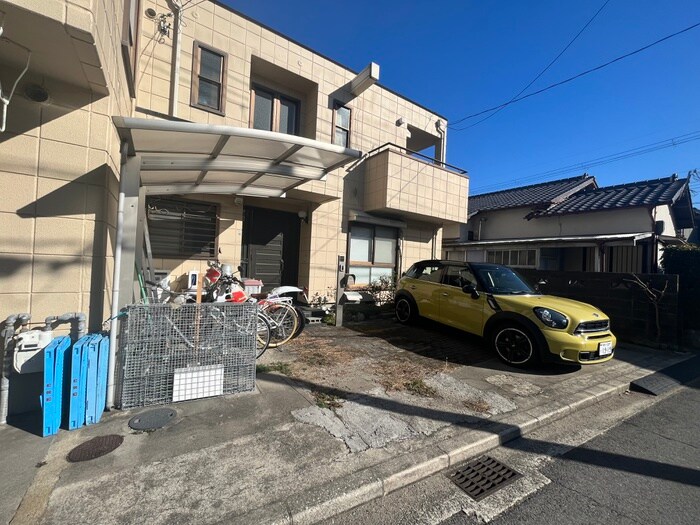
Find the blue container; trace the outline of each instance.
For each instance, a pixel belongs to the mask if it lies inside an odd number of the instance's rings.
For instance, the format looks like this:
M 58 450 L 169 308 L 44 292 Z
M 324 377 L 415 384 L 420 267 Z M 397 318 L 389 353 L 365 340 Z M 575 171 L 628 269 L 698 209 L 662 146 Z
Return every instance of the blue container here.
M 66 358 L 66 354 L 70 347 L 71 341 L 68 336 L 55 338 L 44 350 L 44 379 L 40 401 L 42 408 L 42 436 L 48 436 L 57 434 L 61 422 L 64 362 Z

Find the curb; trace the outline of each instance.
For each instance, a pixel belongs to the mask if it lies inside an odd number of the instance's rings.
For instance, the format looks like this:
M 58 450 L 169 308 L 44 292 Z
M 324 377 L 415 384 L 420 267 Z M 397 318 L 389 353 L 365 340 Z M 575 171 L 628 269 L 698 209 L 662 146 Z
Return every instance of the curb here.
M 320 487 L 313 487 L 287 498 L 238 516 L 231 516 L 219 523 L 236 523 L 242 525 L 310 525 L 329 518 L 376 499 L 480 455 L 503 444 L 524 436 L 531 432 L 571 413 L 627 391 L 630 384 L 630 372 L 617 377 L 618 381 L 597 384 L 571 395 L 568 403 L 553 401 L 527 410 L 492 420 L 483 428 L 466 430 L 447 440 L 393 458 L 381 463 L 330 482 Z

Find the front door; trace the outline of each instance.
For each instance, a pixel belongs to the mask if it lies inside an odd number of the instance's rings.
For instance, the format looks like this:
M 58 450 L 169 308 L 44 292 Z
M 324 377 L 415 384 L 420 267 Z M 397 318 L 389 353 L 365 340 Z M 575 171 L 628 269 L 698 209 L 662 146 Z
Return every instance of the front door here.
M 469 293 L 465 293 L 462 288 L 469 284 L 477 286 L 476 278 L 469 267 L 455 264 L 447 266 L 443 276 L 443 289 L 441 294 L 440 313 L 441 321 L 457 328 L 478 335 L 483 335 L 483 311 L 485 303 L 485 294 L 481 293 L 479 298 L 475 299 Z
M 264 292 L 281 285 L 297 285 L 298 275 L 300 231 L 300 220 L 297 214 L 275 210 L 253 207 L 245 207 L 244 214 L 242 249 L 242 264 L 245 276 L 261 280 Z

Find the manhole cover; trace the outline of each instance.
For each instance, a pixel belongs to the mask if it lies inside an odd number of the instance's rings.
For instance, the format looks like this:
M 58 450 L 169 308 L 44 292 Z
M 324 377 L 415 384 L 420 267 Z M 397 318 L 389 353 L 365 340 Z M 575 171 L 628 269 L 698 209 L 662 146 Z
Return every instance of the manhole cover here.
M 78 462 L 91 460 L 105 455 L 119 447 L 123 441 L 123 436 L 117 435 L 106 435 L 96 437 L 78 446 L 71 450 L 67 457 L 68 461 L 73 462 Z
M 477 501 L 482 499 L 505 486 L 509 483 L 521 477 L 521 474 L 513 470 L 496 460 L 488 456 L 483 456 L 464 466 L 449 476 L 452 481 L 472 498 Z
M 131 429 L 142 431 L 148 431 L 161 428 L 173 420 L 176 414 L 175 410 L 167 408 L 160 408 L 147 411 L 135 416 L 130 419 L 128 424 Z

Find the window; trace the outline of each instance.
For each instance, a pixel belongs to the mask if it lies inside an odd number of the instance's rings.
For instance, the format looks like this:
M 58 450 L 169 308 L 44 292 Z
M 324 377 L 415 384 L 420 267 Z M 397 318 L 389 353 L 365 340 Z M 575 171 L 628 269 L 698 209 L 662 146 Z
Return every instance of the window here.
M 350 128 L 351 110 L 343 105 L 336 104 L 334 114 L 334 127 L 333 144 L 348 148 L 350 147 Z
M 251 126 L 255 129 L 278 132 L 293 135 L 299 135 L 299 129 L 300 102 L 276 92 L 259 87 L 254 86 L 252 90 L 252 111 Z
M 217 212 L 217 206 L 213 204 L 173 199 L 159 198 L 147 198 L 147 218 L 152 251 L 154 257 L 169 258 L 208 259 L 216 258 Z
M 476 279 L 470 268 L 465 266 L 448 265 L 445 272 L 443 280 L 443 284 L 456 287 L 461 289 L 465 286 L 470 285 L 476 286 Z
M 226 88 L 227 54 L 196 41 L 194 42 L 191 96 L 191 105 L 200 109 L 223 115 L 225 110 Z
M 530 267 L 534 268 L 536 265 L 536 249 L 528 249 L 526 250 L 491 250 L 487 252 L 487 262 L 491 263 L 500 264 L 517 267 Z
M 442 269 L 445 267 L 441 263 L 430 261 L 425 263 L 417 263 L 410 268 L 406 274 L 407 277 L 437 283 L 441 282 Z
M 140 0 L 125 0 L 124 5 L 124 15 L 122 29 L 121 45 L 123 62 L 125 67 L 126 79 L 129 92 L 131 98 L 136 98 L 136 73 L 138 70 L 137 62 L 138 54 L 138 36 L 139 26 Z
M 396 263 L 396 252 L 398 232 L 395 228 L 358 224 L 352 224 L 350 230 L 350 236 L 349 273 L 355 274 L 355 284 L 367 284 L 379 280 L 382 276 L 391 278 L 394 272 Z

